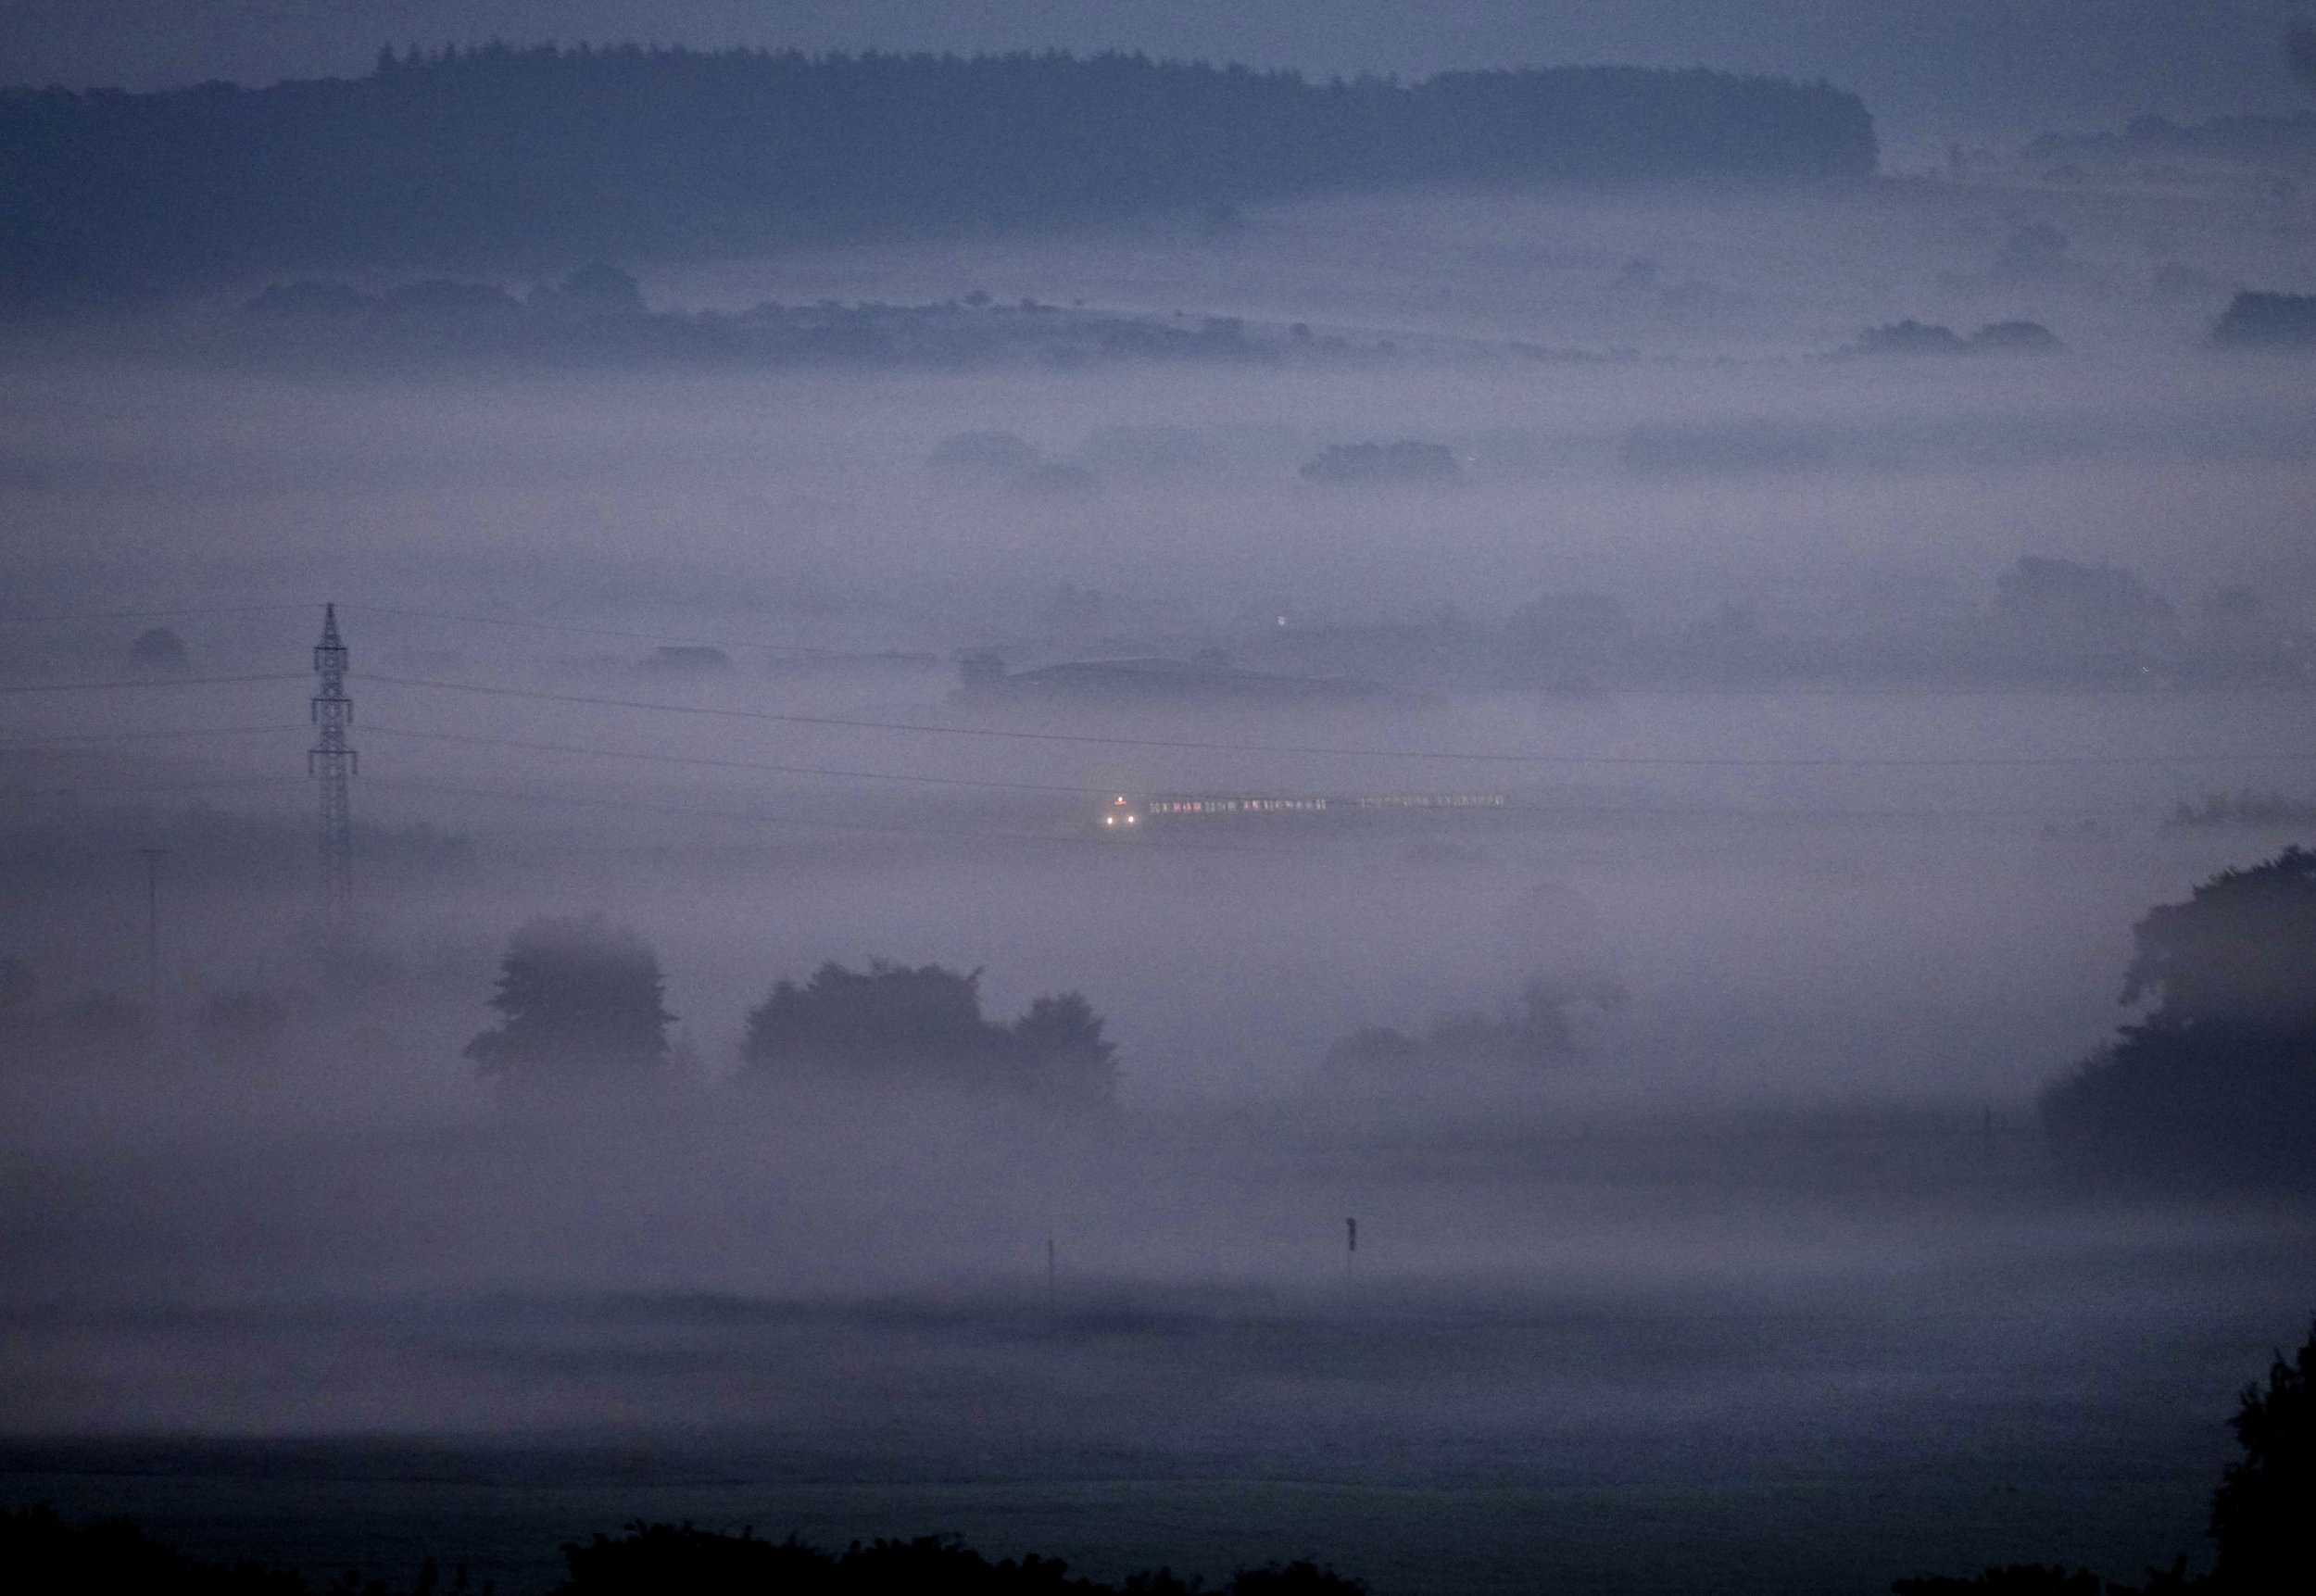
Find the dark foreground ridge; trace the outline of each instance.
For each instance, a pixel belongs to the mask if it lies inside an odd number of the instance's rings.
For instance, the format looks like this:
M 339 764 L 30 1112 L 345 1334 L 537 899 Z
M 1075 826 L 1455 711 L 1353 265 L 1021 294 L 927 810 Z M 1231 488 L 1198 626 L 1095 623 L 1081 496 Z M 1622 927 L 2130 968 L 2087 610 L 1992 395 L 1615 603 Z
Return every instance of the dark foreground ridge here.
M 552 1596 L 885 1596 L 888 1592 L 940 1592 L 947 1596 L 1365 1596 L 1366 1585 L 1305 1560 L 1243 1570 L 1217 1588 L 1165 1569 L 1131 1575 L 1115 1586 L 1070 1576 L 1066 1563 L 1035 1555 L 992 1562 L 950 1536 L 854 1543 L 836 1555 L 794 1539 L 780 1541 L 696 1529 L 693 1526 L 636 1523 L 616 1539 L 603 1535 L 562 1548 L 566 1572 Z M 106 1590 L 164 1596 L 404 1596 L 406 1590 L 350 1571 L 318 1588 L 297 1571 L 250 1560 L 220 1565 L 192 1559 L 120 1518 L 70 1526 L 44 1505 L 17 1511 L 0 1508 L 0 1564 L 24 1596 Z M 406 1596 L 470 1596 L 466 1570 L 456 1567 L 447 1583 L 437 1564 L 429 1559 Z
M 1870 176 L 1878 159 L 1872 120 L 1856 96 L 1827 86 L 1708 71 L 1598 68 L 1447 73 L 1424 81 L 1310 82 L 1292 72 L 1153 61 L 1139 56 L 902 57 L 497 46 L 383 57 L 371 76 L 245 88 L 221 82 L 155 94 L 18 90 L 0 94 L 0 292 L 21 300 L 159 292 L 270 270 L 359 263 L 568 267 L 599 257 L 660 258 L 769 247 L 797 241 L 1059 223 L 1173 207 L 1195 209 L 1226 233 L 1240 202 L 1410 183 L 1623 183 L 1693 180 L 1819 180 Z
M 551 1596 L 880 1596 L 890 1590 L 960 1596 L 1366 1596 L 1366 1584 L 1306 1559 L 1241 1570 L 1218 1588 L 1164 1568 L 1127 1576 L 1115 1586 L 1070 1576 L 1066 1563 L 1033 1554 L 994 1563 L 947 1535 L 855 1543 L 837 1555 L 800 1542 L 637 1522 L 622 1534 L 562 1546 L 565 1573 Z M 2316 1583 L 2316 1328 L 2292 1357 L 2275 1356 L 2264 1385 L 2247 1386 L 2230 1425 L 2241 1451 L 2212 1496 L 2208 1529 L 2218 1555 L 2210 1570 L 2191 1572 L 2188 1555 L 2133 1584 L 2108 1580 L 2091 1571 L 2032 1565 L 1894 1581 L 1894 1596 L 2297 1596 Z M 120 1518 L 70 1526 L 44 1504 L 14 1511 L 0 1506 L 0 1565 L 22 1596 L 79 1596 L 86 1590 L 125 1590 L 144 1596 L 310 1596 L 317 1589 L 298 1571 L 254 1561 L 215 1565 L 189 1558 Z M 468 1596 L 467 1571 L 458 1566 L 447 1585 L 430 1558 L 407 1596 Z M 348 1571 L 320 1590 L 331 1596 L 405 1596 L 398 1589 Z

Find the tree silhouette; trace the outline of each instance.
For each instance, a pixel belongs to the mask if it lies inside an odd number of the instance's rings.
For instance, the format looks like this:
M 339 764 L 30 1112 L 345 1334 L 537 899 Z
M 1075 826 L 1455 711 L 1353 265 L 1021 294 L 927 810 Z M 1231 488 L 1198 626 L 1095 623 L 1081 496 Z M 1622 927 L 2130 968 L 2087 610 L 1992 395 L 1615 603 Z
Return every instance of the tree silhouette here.
M 1471 1012 L 1437 1016 L 1420 1037 L 1388 1027 L 1365 1027 L 1336 1042 L 1326 1054 L 1327 1066 L 1391 1087 L 1416 1086 L 1446 1074 L 1459 1074 L 1467 1085 L 1481 1081 L 1519 1082 L 1574 1057 L 1578 1049 L 1578 1020 L 1582 1012 L 1607 1012 L 1622 1007 L 1627 996 L 1619 982 L 1604 971 L 1574 971 L 1529 979 L 1522 987 L 1517 1008 L 1500 1014 Z
M 1109 1100 L 1113 1087 L 1114 1046 L 1102 1037 L 1103 1022 L 1080 993 L 1041 997 L 1011 1026 L 992 1022 L 982 1015 L 977 970 L 962 974 L 935 964 L 914 968 L 873 959 L 864 972 L 827 961 L 803 983 L 783 979 L 749 1016 L 743 1058 L 761 1075 L 857 1084 L 872 1082 L 1008 1088 L 1054 1101 L 1089 1104 Z
M 2121 1588 L 2108 1585 L 2091 1570 L 2033 1565 L 2017 1565 L 1985 1570 L 1977 1576 L 1963 1577 L 1942 1577 L 1894 1580 L 1892 1587 L 1894 1596 L 2108 1596 Z
M 112 1590 L 162 1596 L 315 1596 L 303 1576 L 295 1570 L 245 1560 L 231 1564 L 206 1563 L 188 1556 L 122 1518 L 101 1518 L 83 1524 L 69 1524 L 46 1503 L 14 1510 L 0 1505 L 0 1565 L 15 1589 L 38 1596 L 67 1591 Z M 350 1572 L 330 1587 L 326 1596 L 394 1596 L 385 1586 L 374 1581 L 364 1583 Z
M 2245 1455 L 2227 1468 L 2211 1505 L 2209 1530 L 2219 1548 L 2213 1581 L 2224 1591 L 2316 1590 L 2316 1327 L 2290 1363 L 2279 1355 L 2272 1364 L 2265 1390 L 2256 1384 L 2246 1388 L 2231 1426 Z
M 536 917 L 513 933 L 490 1004 L 502 1017 L 500 1024 L 473 1037 L 464 1051 L 483 1074 L 519 1087 L 561 1084 L 636 1082 L 658 1076 L 669 1057 L 664 1027 L 674 1018 L 661 1008 L 663 980 L 656 955 L 634 933 L 592 917 Z
M 2043 1095 L 2045 1123 L 2061 1145 L 2097 1160 L 2142 1170 L 2247 1178 L 2304 1180 L 2316 1172 L 2316 854 L 2294 846 L 2256 867 L 2226 870 L 2196 888 L 2186 902 L 2156 907 L 2134 926 L 2134 954 L 2125 973 L 2122 1001 L 2151 1003 L 2142 1021 L 2121 1027 L 2115 1041 Z
M 131 660 L 141 669 L 155 671 L 182 671 L 189 666 L 189 656 L 182 637 L 172 629 L 164 626 L 145 629 L 131 643 L 130 653 Z
M 2029 1564 L 1988 1569 L 1974 1577 L 1899 1579 L 1892 1584 L 1895 1596 L 2280 1596 L 2316 1590 L 2316 1328 L 2289 1363 L 2280 1355 L 2272 1361 L 2265 1390 L 2257 1384 L 2246 1387 L 2231 1424 L 2244 1455 L 2227 1467 L 2212 1499 L 2208 1528 L 2218 1548 L 2216 1565 L 2209 1574 L 2191 1574 L 2184 1552 L 2169 1569 L 2152 1569 L 2139 1586 L 2102 1580 L 2091 1571 Z
M 2238 292 L 2214 325 L 2211 335 L 2214 345 L 2248 348 L 2316 348 L 2316 295 L 2261 291 Z
M 2287 61 L 2296 77 L 2311 89 L 2316 89 L 2316 29 L 2296 27 L 2287 33 L 2285 46 Z
M 1037 998 L 1011 1028 L 1038 1095 L 1057 1100 L 1093 1102 L 1106 1101 L 1114 1095 L 1115 1046 L 1103 1037 L 1103 1022 L 1080 992 Z

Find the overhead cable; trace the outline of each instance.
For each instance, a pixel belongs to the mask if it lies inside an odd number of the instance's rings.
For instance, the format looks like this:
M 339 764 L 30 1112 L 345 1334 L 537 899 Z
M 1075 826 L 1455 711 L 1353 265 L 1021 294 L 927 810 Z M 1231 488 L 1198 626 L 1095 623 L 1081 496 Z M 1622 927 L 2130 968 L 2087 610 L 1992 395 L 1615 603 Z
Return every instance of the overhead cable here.
M 527 700 L 727 719 L 985 739 L 1202 751 L 1541 765 L 1679 768 L 1934 768 L 2111 767 L 2224 763 L 2316 764 L 2316 753 L 2132 755 L 1747 757 L 1568 754 L 1483 750 L 1411 749 L 1175 739 L 939 724 L 660 702 L 371 673 L 365 682 Z

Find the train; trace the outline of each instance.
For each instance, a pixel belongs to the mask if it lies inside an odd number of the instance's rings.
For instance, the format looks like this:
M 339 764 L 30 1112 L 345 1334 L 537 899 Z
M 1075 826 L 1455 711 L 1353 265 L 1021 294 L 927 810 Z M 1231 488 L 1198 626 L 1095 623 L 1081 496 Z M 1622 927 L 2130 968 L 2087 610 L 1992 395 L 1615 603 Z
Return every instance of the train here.
M 1507 795 L 1500 793 L 1395 793 L 1355 795 L 1274 795 L 1170 793 L 1139 798 L 1119 793 L 1101 806 L 1101 823 L 1109 833 L 1134 833 L 1147 824 L 1199 820 L 1272 816 L 1351 816 L 1406 812 L 1501 810 L 1507 806 Z

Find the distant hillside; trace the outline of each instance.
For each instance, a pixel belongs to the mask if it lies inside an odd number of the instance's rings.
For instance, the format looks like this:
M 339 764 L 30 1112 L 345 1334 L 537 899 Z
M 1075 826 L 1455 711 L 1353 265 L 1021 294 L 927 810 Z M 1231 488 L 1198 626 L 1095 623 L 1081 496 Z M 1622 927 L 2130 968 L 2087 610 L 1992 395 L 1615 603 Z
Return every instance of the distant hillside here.
M 1878 159 L 1872 120 L 1856 96 L 1829 87 L 1712 72 L 1602 68 L 1443 74 L 1423 82 L 1311 82 L 1297 75 L 1108 56 L 908 57 L 494 47 L 383 57 L 372 75 L 248 89 L 221 83 L 164 93 L 13 91 L 0 94 L 0 293 L 19 300 L 149 294 L 267 270 L 355 264 L 534 266 L 752 249 L 799 240 L 1038 225 L 1170 207 L 1204 207 L 1225 223 L 1233 204 L 1319 192 L 1429 182 L 1624 184 L 1682 180 L 1820 180 L 1869 176 Z
M 2122 132 L 2079 135 L 2045 134 L 2026 148 L 2025 158 L 2037 162 L 2111 163 L 2191 160 L 2242 165 L 2316 165 L 2316 113 L 2303 112 L 2289 116 L 2238 116 L 2184 125 L 2155 115 L 2133 119 Z

